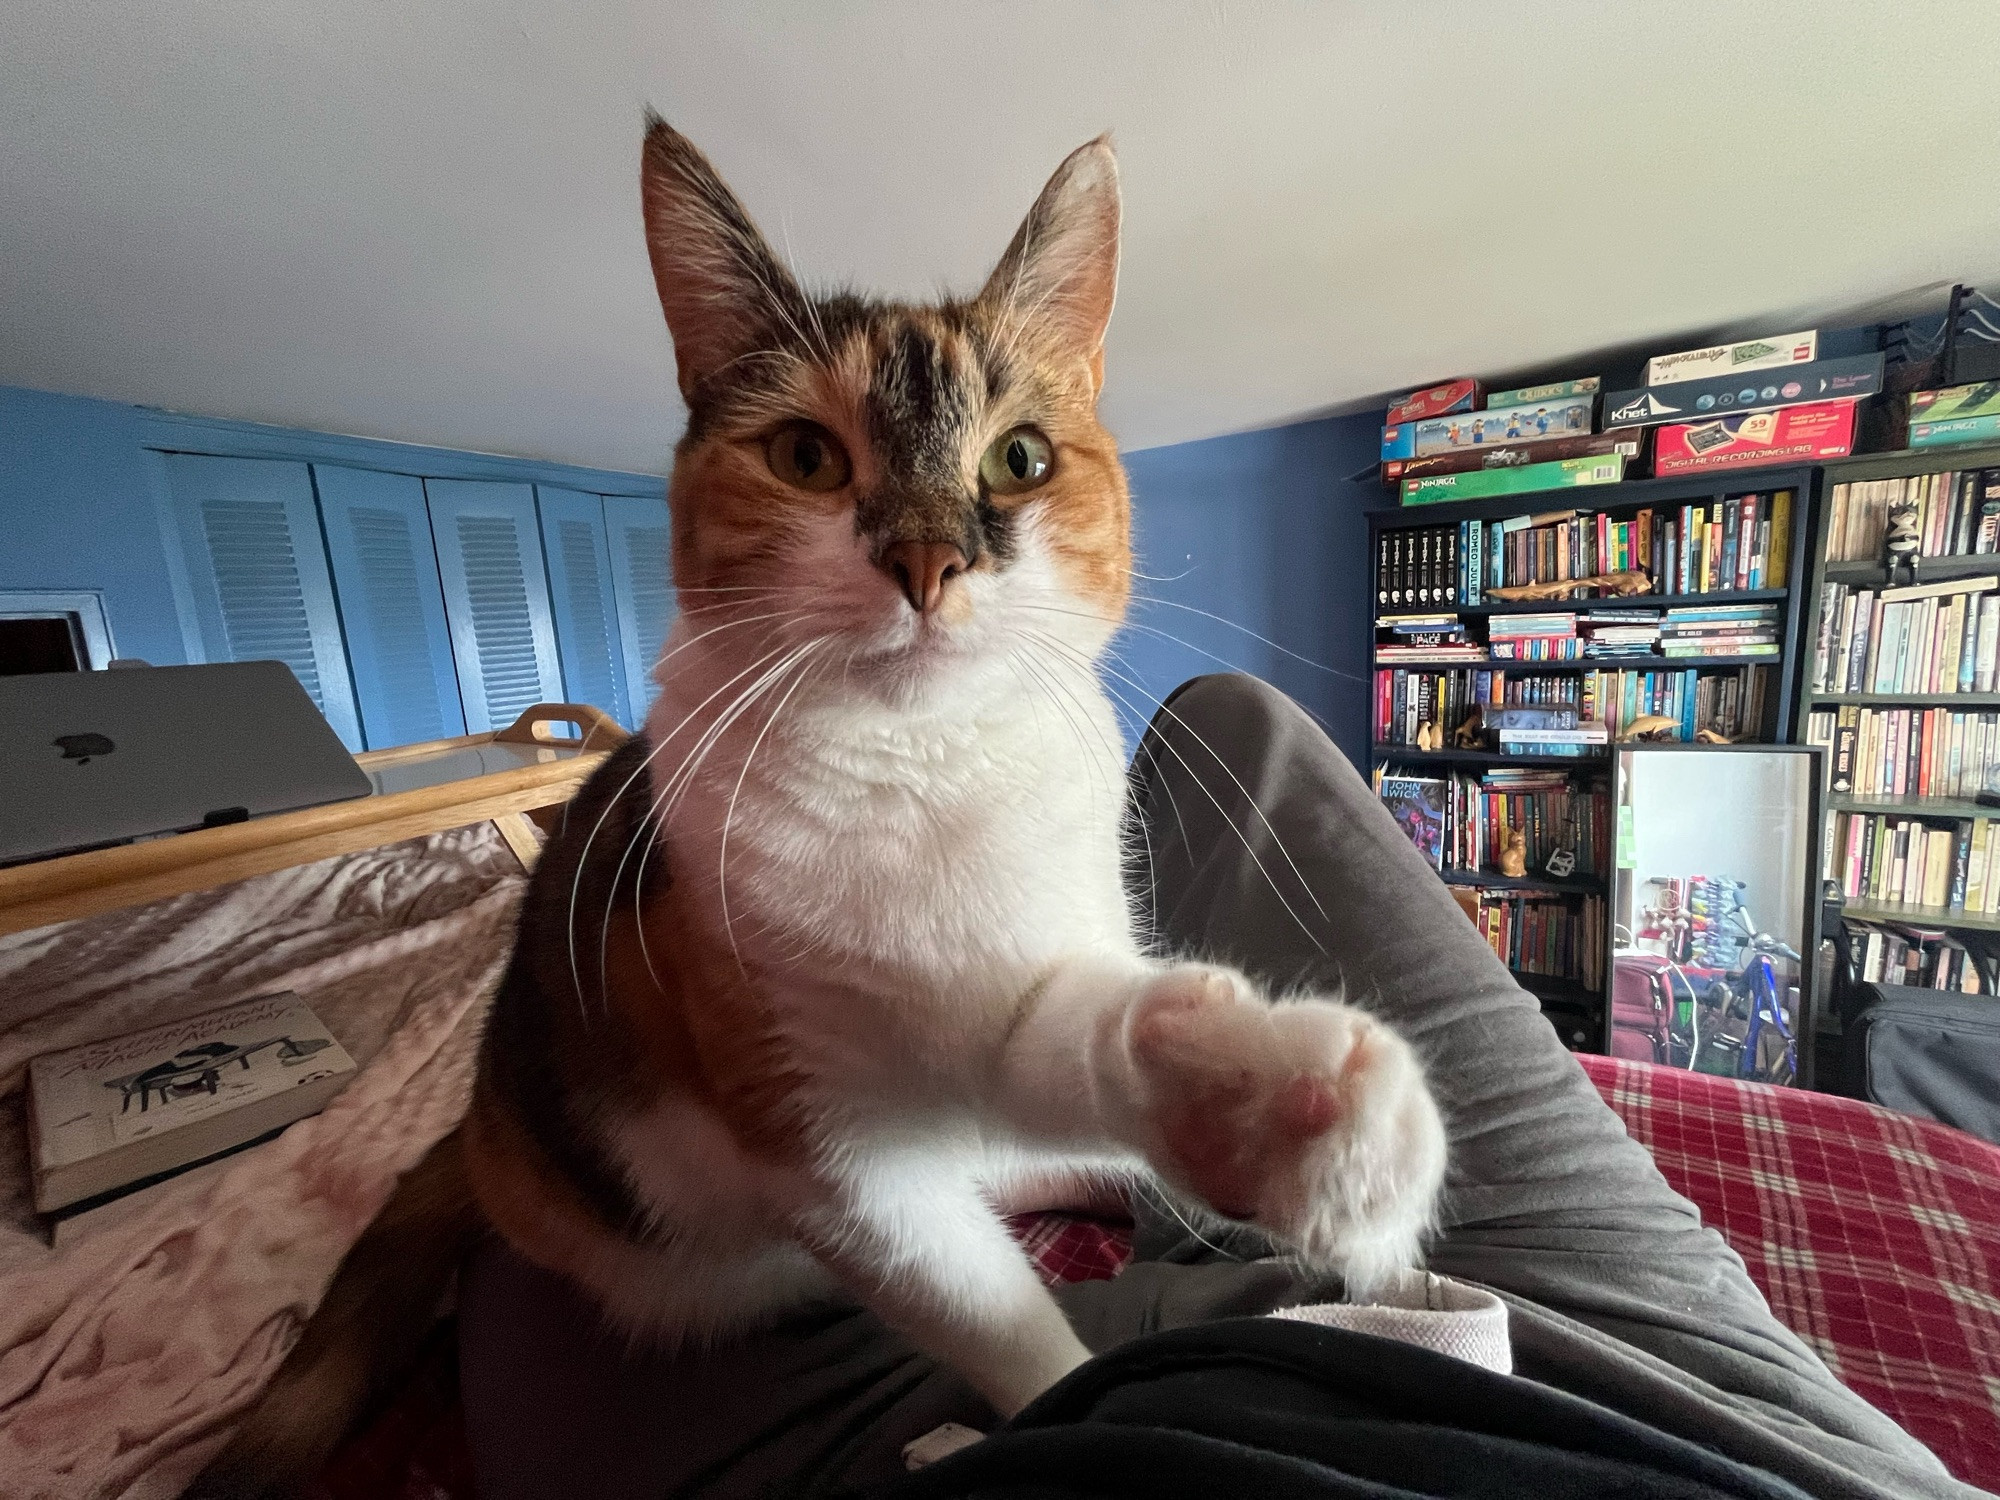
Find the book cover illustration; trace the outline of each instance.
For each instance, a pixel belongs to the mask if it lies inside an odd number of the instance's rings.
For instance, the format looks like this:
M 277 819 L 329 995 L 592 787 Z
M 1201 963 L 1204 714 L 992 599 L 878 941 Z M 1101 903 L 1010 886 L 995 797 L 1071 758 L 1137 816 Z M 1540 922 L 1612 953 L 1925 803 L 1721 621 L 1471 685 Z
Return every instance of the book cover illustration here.
M 115 1148 L 173 1132 L 271 1096 L 355 1071 L 355 1062 L 306 1005 L 292 994 L 266 996 L 183 1021 L 37 1058 L 30 1065 L 40 1165 L 45 1169 L 79 1162 Z
M 1406 835 L 1433 868 L 1442 869 L 1444 856 L 1446 785 L 1441 779 L 1387 776 L 1382 779 L 1380 795 L 1382 800 Z

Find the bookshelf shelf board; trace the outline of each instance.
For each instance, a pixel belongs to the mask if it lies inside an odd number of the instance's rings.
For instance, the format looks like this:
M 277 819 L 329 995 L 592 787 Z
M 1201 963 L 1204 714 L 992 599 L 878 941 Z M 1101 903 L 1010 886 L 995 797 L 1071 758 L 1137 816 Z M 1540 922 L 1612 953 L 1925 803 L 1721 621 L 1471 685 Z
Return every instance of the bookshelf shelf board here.
M 1986 468 L 2000 466 L 2000 444 L 1945 445 L 1862 455 L 1827 462 L 1824 466 L 1825 482 L 1829 488 L 1835 484 L 1914 476 L 1928 473 Z
M 1594 754 L 1577 756 L 1534 755 L 1450 748 L 1426 751 L 1413 746 L 1376 742 L 1372 748 L 1373 759 L 1384 761 L 1422 761 L 1476 765 L 1487 765 L 1568 767 L 1603 764 L 1608 761 L 1608 754 Z
M 1513 890 L 1539 890 L 1596 894 L 1604 891 L 1606 883 L 1603 877 L 1587 875 L 1560 877 L 1541 875 L 1508 876 L 1496 871 L 1482 870 L 1446 870 L 1441 872 L 1442 879 L 1450 885 Z
M 1977 553 L 1942 556 L 1922 559 L 1916 575 L 1919 585 L 1982 575 L 2000 575 L 2000 553 Z M 1823 568 L 1825 581 L 1886 587 L 1886 569 L 1876 560 L 1827 561 Z
M 1906 817 L 1917 816 L 1957 819 L 1992 818 L 2000 815 L 2000 807 L 1987 806 L 1968 799 L 1845 796 L 1836 794 L 1828 797 L 1827 810 Z
M 1790 594 L 1787 588 L 1747 590 L 1720 590 L 1703 593 L 1666 595 L 1654 594 L 1539 600 L 1495 600 L 1477 605 L 1394 606 L 1378 608 L 1378 616 L 1400 613 L 1453 613 L 1477 616 L 1486 615 L 1578 611 L 1594 609 L 1657 609 L 1781 601 Z M 1993 555 L 1996 566 L 2000 566 L 2000 555 Z
M 1894 923 L 1918 927 L 1994 931 L 2000 931 L 2000 913 L 1979 913 L 1950 908 L 1890 902 L 1851 901 L 1842 908 L 1842 916 L 1849 919 Z
M 1889 693 L 1866 693 L 1810 694 L 1811 706 L 1832 705 L 1877 705 L 1881 706 L 1922 705 L 1962 705 L 1973 708 L 2000 707 L 2000 693 L 1954 693 L 1937 692 L 1913 694 Z
M 1422 671 L 1503 669 L 1509 671 L 1534 673 L 1633 670 L 1681 670 L 1691 667 L 1704 670 L 1757 665 L 1777 667 L 1782 659 L 1777 655 L 1747 656 L 1656 657 L 1593 658 L 1541 661 L 1495 658 L 1441 662 L 1375 661 L 1376 668 L 1391 670 L 1401 668 Z M 1965 699 L 1972 695 L 1954 695 Z M 2000 703 L 2000 694 L 1993 700 Z

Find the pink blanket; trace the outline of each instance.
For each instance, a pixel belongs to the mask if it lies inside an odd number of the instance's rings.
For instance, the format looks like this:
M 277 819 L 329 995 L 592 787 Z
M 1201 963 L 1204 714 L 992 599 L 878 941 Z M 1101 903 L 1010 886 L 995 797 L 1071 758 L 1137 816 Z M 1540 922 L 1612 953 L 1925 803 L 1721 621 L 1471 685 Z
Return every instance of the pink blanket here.
M 0 941 L 0 1493 L 12 1500 L 174 1496 L 216 1449 L 284 1355 L 342 1257 L 406 1170 L 463 1111 L 480 1011 L 510 947 L 522 872 L 487 824 Z M 296 990 L 362 1065 L 356 1080 L 323 1112 L 266 1143 L 50 1229 L 29 1211 L 22 1095 L 25 1061 L 40 1052 L 192 1014 L 275 989 Z

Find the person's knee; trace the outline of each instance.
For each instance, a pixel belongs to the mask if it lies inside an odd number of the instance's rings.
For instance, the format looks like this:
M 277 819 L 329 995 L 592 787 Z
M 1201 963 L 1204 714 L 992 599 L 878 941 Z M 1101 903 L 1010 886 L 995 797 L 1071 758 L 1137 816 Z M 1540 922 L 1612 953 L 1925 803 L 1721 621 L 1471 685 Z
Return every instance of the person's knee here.
M 1268 732 L 1289 719 L 1304 717 L 1303 710 L 1288 696 L 1262 679 L 1240 672 L 1206 674 L 1187 680 L 1167 698 L 1162 717 L 1177 721 L 1199 732 L 1208 724 L 1228 726 L 1235 734 Z

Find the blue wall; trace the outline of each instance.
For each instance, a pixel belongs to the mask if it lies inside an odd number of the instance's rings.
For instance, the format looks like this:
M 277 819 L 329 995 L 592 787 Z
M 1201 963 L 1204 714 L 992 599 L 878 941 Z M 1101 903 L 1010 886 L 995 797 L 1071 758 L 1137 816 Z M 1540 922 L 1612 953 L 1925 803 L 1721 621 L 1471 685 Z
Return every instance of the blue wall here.
M 1379 456 L 1379 415 L 1367 412 L 1126 454 L 1133 492 L 1138 572 L 1131 624 L 1117 643 L 1125 674 L 1144 686 L 1144 694 L 1114 679 L 1111 685 L 1141 709 L 1190 676 L 1236 667 L 1278 685 L 1318 717 L 1351 760 L 1366 767 L 1369 705 L 1368 652 L 1372 623 L 1365 512 L 1389 503 L 1372 473 Z
M 102 592 L 116 651 L 162 665 L 189 661 L 156 499 L 155 459 L 140 441 L 141 412 L 134 407 L 0 386 L 0 589 L 94 589 Z

